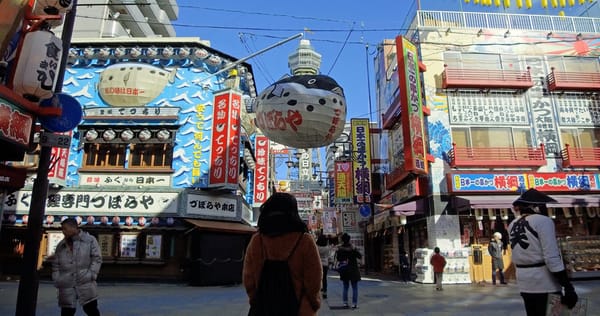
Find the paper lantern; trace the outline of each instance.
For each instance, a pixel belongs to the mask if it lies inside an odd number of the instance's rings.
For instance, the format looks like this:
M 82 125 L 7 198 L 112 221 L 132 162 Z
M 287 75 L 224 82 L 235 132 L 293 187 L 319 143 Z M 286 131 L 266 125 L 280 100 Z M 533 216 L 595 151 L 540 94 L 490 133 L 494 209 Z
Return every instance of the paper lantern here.
M 138 225 L 141 226 L 145 226 L 146 224 L 146 218 L 142 216 L 138 218 Z
M 341 135 L 344 127 L 346 115 L 346 102 L 343 90 L 333 78 L 323 75 L 299 75 L 281 79 L 265 89 L 256 99 L 256 124 L 269 139 L 283 145 L 296 148 L 313 148 L 322 147 L 330 144 Z
M 51 32 L 43 30 L 30 32 L 25 35 L 21 52 L 15 71 L 13 83 L 13 88 L 16 93 L 34 102 L 38 102 L 41 99 L 47 99 L 52 97 L 60 62 L 62 47 L 62 41 Z
M 127 141 L 131 140 L 134 136 L 134 135 L 133 131 L 129 129 L 125 129 L 125 130 L 121 132 L 120 137 L 123 141 Z
M 118 63 L 105 68 L 100 75 L 100 81 L 98 85 L 99 94 L 103 100 L 111 106 L 120 107 L 133 107 L 146 105 L 160 95 L 169 82 L 173 82 L 176 70 L 170 72 L 154 66 L 142 63 Z
M 106 216 L 102 216 L 100 220 L 100 223 L 103 225 L 107 225 L 108 223 L 108 217 Z
M 142 129 L 138 134 L 138 139 L 142 141 L 146 141 L 151 138 L 152 134 L 151 133 L 148 129 Z
M 203 60 L 209 57 L 210 54 L 209 54 L 207 50 L 203 49 L 196 49 L 194 52 L 194 56 L 199 59 Z

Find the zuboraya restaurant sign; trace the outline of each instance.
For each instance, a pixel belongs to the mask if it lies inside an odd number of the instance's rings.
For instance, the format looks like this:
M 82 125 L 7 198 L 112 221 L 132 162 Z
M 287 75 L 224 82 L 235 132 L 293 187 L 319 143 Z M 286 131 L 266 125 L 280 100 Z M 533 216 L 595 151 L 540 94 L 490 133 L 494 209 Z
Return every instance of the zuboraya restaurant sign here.
M 46 215 L 75 213 L 79 215 L 84 214 L 110 214 L 114 213 L 123 214 L 138 214 L 143 215 L 149 213 L 154 214 L 161 213 L 177 214 L 179 193 L 175 192 L 164 193 L 158 192 L 117 192 L 103 191 L 99 192 L 87 191 L 58 191 L 60 192 L 48 194 L 46 205 Z M 4 211 L 13 211 L 19 214 L 28 214 L 31 204 L 32 191 L 22 190 L 7 195 L 3 203 Z

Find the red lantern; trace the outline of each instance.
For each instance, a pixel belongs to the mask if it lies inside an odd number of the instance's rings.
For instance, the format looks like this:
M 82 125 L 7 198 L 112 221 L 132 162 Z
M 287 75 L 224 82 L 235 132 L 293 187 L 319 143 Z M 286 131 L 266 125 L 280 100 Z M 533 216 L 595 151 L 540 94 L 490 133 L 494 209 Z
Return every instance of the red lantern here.
M 61 39 L 55 36 L 52 32 L 44 30 L 40 30 L 27 33 L 24 38 L 23 44 L 12 82 L 14 91 L 18 94 L 33 102 L 37 102 L 42 99 L 48 99 L 52 97 L 60 62 L 62 43 Z

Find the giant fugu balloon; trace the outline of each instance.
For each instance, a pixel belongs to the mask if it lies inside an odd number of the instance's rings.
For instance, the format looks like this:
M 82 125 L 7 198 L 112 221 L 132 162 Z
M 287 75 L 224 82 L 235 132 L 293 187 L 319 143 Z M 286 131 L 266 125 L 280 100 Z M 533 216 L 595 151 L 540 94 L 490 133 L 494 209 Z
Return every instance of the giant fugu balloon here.
M 313 148 L 322 147 L 330 144 L 341 135 L 345 124 L 346 112 L 346 104 L 343 89 L 330 77 L 323 75 L 299 75 L 281 79 L 265 89 L 258 97 L 256 101 L 256 124 L 267 137 L 273 141 L 293 148 Z

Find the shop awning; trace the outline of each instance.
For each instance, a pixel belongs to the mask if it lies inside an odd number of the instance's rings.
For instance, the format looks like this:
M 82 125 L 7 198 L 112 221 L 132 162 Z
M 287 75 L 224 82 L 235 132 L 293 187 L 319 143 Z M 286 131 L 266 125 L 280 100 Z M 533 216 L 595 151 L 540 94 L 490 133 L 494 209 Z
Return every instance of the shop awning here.
M 257 231 L 254 227 L 241 223 L 237 222 L 215 221 L 211 220 L 191 219 L 184 219 L 189 223 L 195 226 L 200 230 L 209 231 L 225 232 L 243 234 L 251 234 Z
M 513 203 L 518 197 L 518 195 L 476 195 L 472 196 L 452 196 L 451 201 L 452 207 L 460 211 L 467 209 L 482 209 L 505 208 L 511 208 Z M 564 207 L 583 207 L 587 206 L 598 207 L 600 206 L 600 195 L 593 194 L 589 195 L 549 195 L 559 202 L 547 204 L 547 207 L 553 208 Z

